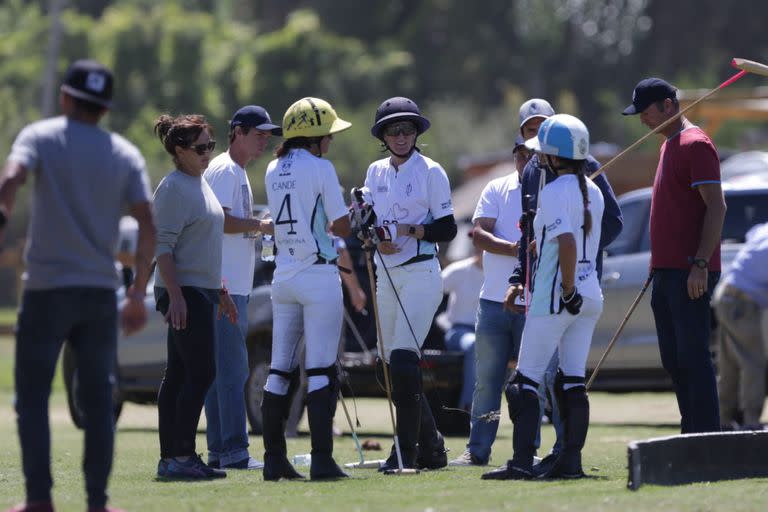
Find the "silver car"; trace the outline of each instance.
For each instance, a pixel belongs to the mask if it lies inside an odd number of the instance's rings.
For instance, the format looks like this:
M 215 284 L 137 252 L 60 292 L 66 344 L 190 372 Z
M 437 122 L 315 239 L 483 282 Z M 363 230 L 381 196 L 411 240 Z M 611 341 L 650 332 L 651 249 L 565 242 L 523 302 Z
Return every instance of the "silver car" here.
M 648 277 L 650 260 L 649 223 L 651 187 L 623 194 L 618 200 L 624 219 L 624 227 L 618 238 L 607 248 L 603 266 L 602 285 L 605 300 L 603 313 L 597 325 L 587 363 L 588 371 L 594 368 L 626 313 Z M 594 383 L 595 389 L 647 389 L 671 387 L 671 382 L 661 365 L 653 316 L 650 306 L 650 287 L 628 322 L 621 336 L 604 363 Z M 768 221 L 768 184 L 758 185 L 724 183 L 723 188 L 727 206 L 721 244 L 722 269 L 724 273 L 739 250 L 747 232 L 753 225 Z

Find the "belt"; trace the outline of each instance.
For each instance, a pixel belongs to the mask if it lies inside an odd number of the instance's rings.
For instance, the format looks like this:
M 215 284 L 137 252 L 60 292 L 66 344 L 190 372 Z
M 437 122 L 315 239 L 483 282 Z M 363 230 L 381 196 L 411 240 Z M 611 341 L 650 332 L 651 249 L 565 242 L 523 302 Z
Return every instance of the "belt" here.
M 434 258 L 435 256 L 436 255 L 428 254 L 421 254 L 423 255 L 418 255 L 406 261 L 399 266 L 403 266 L 419 262 L 428 261 Z
M 332 265 L 336 265 L 337 263 L 337 258 L 330 260 L 320 256 L 318 256 L 316 261 L 313 263 L 317 265 L 325 264 Z

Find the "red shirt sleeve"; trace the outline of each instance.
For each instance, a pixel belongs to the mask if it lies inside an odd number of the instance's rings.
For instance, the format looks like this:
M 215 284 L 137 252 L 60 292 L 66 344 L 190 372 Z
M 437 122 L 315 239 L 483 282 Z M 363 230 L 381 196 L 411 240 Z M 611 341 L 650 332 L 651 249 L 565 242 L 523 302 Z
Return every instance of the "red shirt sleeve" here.
M 711 142 L 707 140 L 697 140 L 692 143 L 689 150 L 690 160 L 691 187 L 695 187 L 701 184 L 710 183 L 721 183 L 719 158 L 715 148 Z

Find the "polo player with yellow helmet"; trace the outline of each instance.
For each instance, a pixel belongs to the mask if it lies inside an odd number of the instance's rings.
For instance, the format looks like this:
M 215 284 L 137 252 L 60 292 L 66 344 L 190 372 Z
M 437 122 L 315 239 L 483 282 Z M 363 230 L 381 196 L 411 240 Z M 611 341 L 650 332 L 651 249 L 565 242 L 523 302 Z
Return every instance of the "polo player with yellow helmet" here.
M 328 150 L 334 134 L 347 129 L 352 124 L 339 118 L 330 104 L 322 99 L 308 97 L 295 102 L 285 114 L 282 124 L 284 140 L 275 153 L 277 158 L 268 165 L 265 180 L 269 209 L 273 216 L 276 251 L 276 267 L 272 286 L 273 334 L 271 367 L 265 388 L 262 406 L 265 455 L 264 480 L 304 478 L 288 463 L 284 433 L 291 397 L 299 383 L 299 340 L 305 336 L 305 365 L 308 382 L 307 406 L 312 448 L 310 476 L 313 480 L 343 478 L 347 476 L 333 460 L 332 424 L 339 388 L 335 364 L 343 317 L 343 303 L 340 276 L 336 263 L 337 253 L 328 230 L 338 237 L 350 236 L 350 224 L 335 168 L 330 161 L 322 157 Z

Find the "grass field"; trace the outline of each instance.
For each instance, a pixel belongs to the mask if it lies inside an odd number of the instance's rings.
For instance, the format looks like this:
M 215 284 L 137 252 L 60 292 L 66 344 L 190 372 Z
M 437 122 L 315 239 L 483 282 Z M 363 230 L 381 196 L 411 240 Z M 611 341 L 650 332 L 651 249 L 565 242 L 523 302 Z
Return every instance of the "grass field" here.
M 118 425 L 116 453 L 110 487 L 111 503 L 131 510 L 156 511 L 182 510 L 271 511 L 309 510 L 313 512 L 357 510 L 394 511 L 467 511 L 496 510 L 569 511 L 762 511 L 768 509 L 768 478 L 671 487 L 645 486 L 636 492 L 627 490 L 626 448 L 628 441 L 676 433 L 677 411 L 672 393 L 605 394 L 596 392 L 591 396 L 592 422 L 583 461 L 590 479 L 566 482 L 496 482 L 480 480 L 480 474 L 489 468 L 449 468 L 407 477 L 381 475 L 372 470 L 351 470 L 352 479 L 335 483 L 297 482 L 265 483 L 260 472 L 230 472 L 225 480 L 200 483 L 165 483 L 154 481 L 158 452 L 155 407 L 127 404 Z M 81 469 L 82 435 L 72 425 L 67 414 L 64 394 L 58 385 L 51 402 L 54 492 L 58 511 L 83 510 L 84 498 Z M 22 500 L 24 496 L 10 386 L 12 344 L 9 337 L 0 337 L 0 509 Z M 386 450 L 391 442 L 386 403 L 382 400 L 368 399 L 357 402 L 361 426 L 360 439 L 377 439 Z M 511 424 L 504 417 L 495 447 L 493 464 L 502 464 L 511 452 Z M 357 461 L 354 445 L 348 434 L 336 439 L 335 456 L 339 463 Z M 305 423 L 302 437 L 289 440 L 289 456 L 310 451 Z M 452 456 L 462 453 L 465 438 L 448 438 Z M 260 437 L 251 437 L 252 453 L 260 457 L 263 451 Z M 553 443 L 551 427 L 543 428 L 543 446 Z M 204 419 L 198 439 L 198 451 L 205 451 Z M 337 425 L 348 432 L 341 409 L 337 415 Z M 368 459 L 382 458 L 385 452 L 365 452 Z

